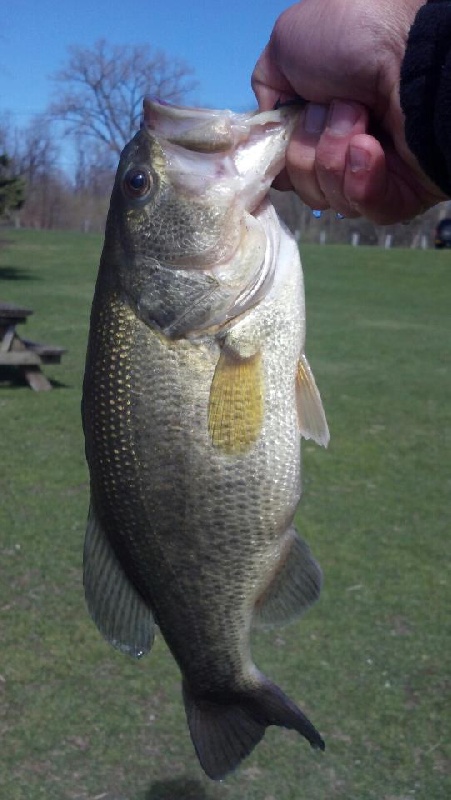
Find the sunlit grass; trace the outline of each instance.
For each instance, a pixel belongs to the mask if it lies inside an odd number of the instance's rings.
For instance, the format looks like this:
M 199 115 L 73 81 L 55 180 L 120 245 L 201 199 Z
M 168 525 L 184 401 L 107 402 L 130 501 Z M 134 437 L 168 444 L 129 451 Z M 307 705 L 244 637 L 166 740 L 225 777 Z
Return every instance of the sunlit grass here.
M 273 728 L 241 769 L 221 785 L 211 784 L 200 771 L 186 729 L 177 669 L 160 637 L 149 657 L 136 664 L 110 649 L 99 636 L 85 609 L 81 581 L 81 558 L 88 494 L 79 409 L 90 303 L 101 244 L 97 237 L 58 233 L 10 232 L 1 235 L 10 242 L 0 249 L 0 298 L 32 307 L 35 312 L 22 332 L 30 338 L 69 348 L 60 365 L 44 368 L 55 384 L 53 392 L 36 394 L 24 386 L 0 384 L 1 453 L 0 468 L 0 796 L 13 800 L 295 800 L 447 800 L 451 795 L 450 729 L 449 500 L 451 495 L 450 448 L 451 259 L 448 253 L 307 246 L 302 250 L 307 288 L 308 338 L 307 352 L 323 396 L 333 441 L 326 452 L 307 442 L 303 452 L 304 495 L 296 521 L 324 568 L 325 584 L 321 601 L 299 624 L 257 637 L 254 648 L 257 664 L 303 706 L 326 739 L 326 753 L 317 755 L 296 734 Z

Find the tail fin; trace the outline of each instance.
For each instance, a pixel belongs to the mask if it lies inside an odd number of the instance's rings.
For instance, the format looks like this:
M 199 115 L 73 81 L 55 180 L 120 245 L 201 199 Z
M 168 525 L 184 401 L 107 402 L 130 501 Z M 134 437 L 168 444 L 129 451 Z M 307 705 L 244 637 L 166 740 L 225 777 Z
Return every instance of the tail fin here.
M 183 694 L 188 724 L 191 736 L 200 763 L 207 776 L 214 780 L 220 780 L 236 768 L 244 758 L 248 756 L 263 737 L 267 726 L 274 725 L 296 730 L 307 739 L 313 748 L 323 750 L 325 746 L 323 739 L 309 720 L 297 706 L 274 684 L 263 677 L 261 684 L 244 692 L 213 701 L 194 696 L 185 682 L 183 686 Z

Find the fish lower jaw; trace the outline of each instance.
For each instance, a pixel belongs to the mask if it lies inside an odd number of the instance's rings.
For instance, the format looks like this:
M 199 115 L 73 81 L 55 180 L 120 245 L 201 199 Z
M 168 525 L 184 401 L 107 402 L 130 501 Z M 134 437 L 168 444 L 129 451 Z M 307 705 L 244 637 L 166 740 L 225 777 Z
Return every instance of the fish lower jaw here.
M 255 202 L 249 209 L 248 213 L 256 219 L 260 219 L 263 214 L 269 209 L 267 208 L 273 208 L 272 204 L 267 195 L 267 188 L 263 197 L 257 197 Z

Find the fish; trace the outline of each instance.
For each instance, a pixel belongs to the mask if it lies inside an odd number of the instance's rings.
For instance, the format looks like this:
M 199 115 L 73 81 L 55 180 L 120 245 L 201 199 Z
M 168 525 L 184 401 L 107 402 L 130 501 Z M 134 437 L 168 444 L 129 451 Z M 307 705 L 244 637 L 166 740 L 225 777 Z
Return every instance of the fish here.
M 141 128 L 122 151 L 112 193 L 91 314 L 82 403 L 86 456 L 90 474 L 90 502 L 83 557 L 84 585 L 88 610 L 103 637 L 117 649 L 137 659 L 150 651 L 158 627 L 179 667 L 188 728 L 200 764 L 209 779 L 220 780 L 238 767 L 273 724 L 299 732 L 315 749 L 324 750 L 323 738 L 300 708 L 253 663 L 250 640 L 253 627 L 280 626 L 298 617 L 319 598 L 322 570 L 292 523 L 301 495 L 300 436 L 327 447 L 329 433 L 322 402 L 305 351 L 305 312 L 303 278 L 297 243 L 280 220 L 267 194 L 273 179 L 283 166 L 287 144 L 299 110 L 282 106 L 272 111 L 243 113 L 165 105 L 146 98 Z

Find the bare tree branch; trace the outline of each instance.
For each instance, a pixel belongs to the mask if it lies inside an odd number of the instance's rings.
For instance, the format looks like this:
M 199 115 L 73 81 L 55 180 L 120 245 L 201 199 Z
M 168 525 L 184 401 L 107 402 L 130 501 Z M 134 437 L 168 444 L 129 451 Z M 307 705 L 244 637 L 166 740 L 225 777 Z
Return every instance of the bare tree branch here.
M 68 134 L 94 137 L 106 144 L 114 153 L 119 153 L 138 128 L 143 97 L 147 94 L 160 99 L 177 103 L 182 102 L 186 94 L 197 85 L 193 78 L 193 70 L 182 61 L 168 58 L 164 53 L 152 50 L 147 46 L 112 45 L 102 38 L 91 48 L 73 46 L 69 48 L 69 56 L 67 64 L 53 76 L 56 86 L 56 98 L 48 111 L 54 118 L 65 121 Z

